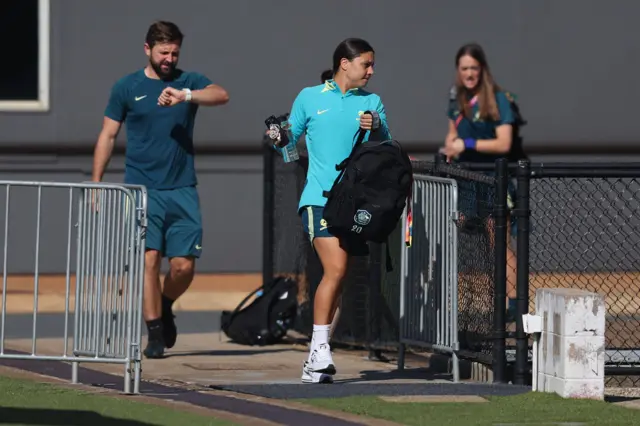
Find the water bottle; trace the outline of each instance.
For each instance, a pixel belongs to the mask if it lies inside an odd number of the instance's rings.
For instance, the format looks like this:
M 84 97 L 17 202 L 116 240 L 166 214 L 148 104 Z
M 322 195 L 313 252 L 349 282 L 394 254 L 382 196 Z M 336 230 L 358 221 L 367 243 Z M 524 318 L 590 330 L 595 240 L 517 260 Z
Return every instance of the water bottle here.
M 282 130 L 281 134 L 281 138 L 282 142 L 280 146 L 283 147 L 283 158 L 285 163 L 287 163 L 299 160 L 299 154 L 295 143 L 292 143 L 293 136 L 290 130 L 291 126 L 287 118 L 282 121 L 280 126 Z
M 284 162 L 287 163 L 299 160 L 299 154 L 294 140 L 292 142 L 293 136 L 290 130 L 291 126 L 288 120 L 289 114 L 285 114 L 279 117 L 270 116 L 265 122 L 269 130 L 269 137 L 274 141 L 274 145 L 278 148 L 280 148 L 282 153 Z

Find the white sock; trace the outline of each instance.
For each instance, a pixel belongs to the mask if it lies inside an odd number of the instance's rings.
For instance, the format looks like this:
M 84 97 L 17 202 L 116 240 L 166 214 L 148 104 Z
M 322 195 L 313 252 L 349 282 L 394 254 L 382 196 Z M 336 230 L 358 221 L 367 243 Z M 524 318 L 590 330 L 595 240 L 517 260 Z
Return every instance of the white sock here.
M 331 325 L 315 325 L 314 323 L 313 329 L 312 346 L 312 350 L 318 347 L 323 344 L 328 344 L 329 336 Z
M 324 343 L 328 343 L 328 337 L 330 329 L 330 325 L 313 325 L 313 331 L 308 358 L 308 362 L 311 362 L 311 356 L 313 352 L 320 344 Z

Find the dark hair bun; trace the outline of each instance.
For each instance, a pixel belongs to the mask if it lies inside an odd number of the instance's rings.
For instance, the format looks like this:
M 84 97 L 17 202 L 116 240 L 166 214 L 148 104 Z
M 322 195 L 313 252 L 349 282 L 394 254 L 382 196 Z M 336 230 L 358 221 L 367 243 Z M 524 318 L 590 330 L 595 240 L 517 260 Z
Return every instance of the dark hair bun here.
M 328 80 L 333 78 L 333 71 L 330 69 L 326 69 L 328 70 L 323 71 L 321 75 L 321 79 L 322 83 L 323 83 Z

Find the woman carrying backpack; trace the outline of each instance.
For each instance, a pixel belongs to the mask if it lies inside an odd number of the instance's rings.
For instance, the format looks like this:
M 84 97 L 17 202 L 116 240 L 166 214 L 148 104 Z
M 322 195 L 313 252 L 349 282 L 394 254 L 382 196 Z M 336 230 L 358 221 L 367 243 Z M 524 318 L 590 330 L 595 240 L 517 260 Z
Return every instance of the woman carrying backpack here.
M 342 280 L 346 274 L 349 256 L 368 255 L 368 246 L 364 243 L 356 242 L 347 238 L 333 236 L 323 216 L 323 210 L 326 203 L 325 191 L 329 191 L 338 175 L 336 166 L 349 156 L 356 140 L 355 136 L 360 128 L 367 130 L 379 130 L 384 138 L 390 138 L 384 107 L 379 96 L 364 90 L 374 72 L 374 50 L 367 41 L 355 37 L 342 41 L 337 47 L 333 55 L 333 68 L 322 77 L 329 77 L 323 84 L 304 88 L 297 96 L 293 104 L 289 119 L 291 127 L 291 143 L 295 143 L 305 133 L 309 164 L 305 185 L 298 205 L 303 225 L 323 267 L 323 276 L 314 296 L 314 323 L 309 355 L 303 366 L 302 379 L 304 383 L 330 383 L 336 371 L 329 344 L 329 334 L 341 291 Z M 379 121 L 370 115 L 363 115 L 363 111 L 377 111 Z
M 483 48 L 477 44 L 468 44 L 461 47 L 456 54 L 456 82 L 451 94 L 451 99 L 448 111 L 449 127 L 444 146 L 441 150 L 449 160 L 476 163 L 488 162 L 493 164 L 499 158 L 509 156 L 516 147 L 512 137 L 512 129 L 515 119 L 507 94 L 497 85 L 492 75 Z M 507 264 L 507 316 L 509 321 L 515 320 L 516 274 L 516 255 L 508 237 Z M 488 200 L 480 200 L 484 211 L 479 211 L 476 200 L 459 199 L 461 214 L 468 218 L 474 216 L 486 219 L 491 213 L 493 203 L 491 194 L 483 194 L 475 193 L 477 197 L 488 196 Z M 494 241 L 493 220 L 487 220 L 487 226 L 492 248 Z M 509 187 L 508 208 L 513 208 L 513 188 Z M 508 236 L 514 228 L 509 217 L 508 222 Z

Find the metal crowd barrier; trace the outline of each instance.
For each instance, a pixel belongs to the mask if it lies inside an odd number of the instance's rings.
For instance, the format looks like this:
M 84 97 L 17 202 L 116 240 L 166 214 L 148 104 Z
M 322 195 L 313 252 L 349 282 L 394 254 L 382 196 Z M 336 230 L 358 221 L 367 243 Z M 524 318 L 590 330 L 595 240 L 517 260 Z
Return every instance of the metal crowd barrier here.
M 139 393 L 141 374 L 141 336 L 147 196 L 145 187 L 140 186 L 100 183 L 76 183 L 0 181 L 0 188 L 4 186 L 4 240 L 3 263 L 2 306 L 0 325 L 0 359 L 47 360 L 72 362 L 72 383 L 78 383 L 78 367 L 81 362 L 124 364 L 124 392 L 130 394 L 133 381 L 133 393 Z M 34 264 L 33 313 L 33 326 L 31 340 L 31 353 L 11 351 L 5 348 L 5 329 L 7 321 L 7 294 L 10 289 L 8 254 L 11 250 L 8 237 L 15 232 L 32 232 L 11 226 L 11 218 L 28 212 L 11 210 L 12 195 L 17 193 L 19 201 L 35 189 L 36 195 Z M 60 241 L 59 250 L 65 250 L 66 273 L 64 319 L 64 348 L 58 356 L 37 353 L 38 306 L 40 256 L 48 256 L 41 252 L 42 222 L 50 223 L 52 219 L 47 217 L 51 207 L 43 204 L 43 193 L 46 198 L 68 211 L 66 241 Z M 69 351 L 69 324 L 73 321 L 73 350 Z M 72 248 L 75 243 L 75 261 Z M 71 288 L 75 281 L 75 293 Z M 72 297 L 75 301 L 72 311 Z
M 454 382 L 459 382 L 459 363 L 456 351 L 459 351 L 458 330 L 458 281 L 457 228 L 456 224 L 458 212 L 457 201 L 457 182 L 453 179 L 414 174 L 414 179 L 412 203 L 412 216 L 408 219 L 406 209 L 403 219 L 403 226 L 407 226 L 407 220 L 412 220 L 413 229 L 411 246 L 407 248 L 403 238 L 401 254 L 400 299 L 400 345 L 398 365 L 399 369 L 404 368 L 405 349 L 406 345 L 427 348 L 434 351 L 443 352 L 452 355 L 452 370 Z

